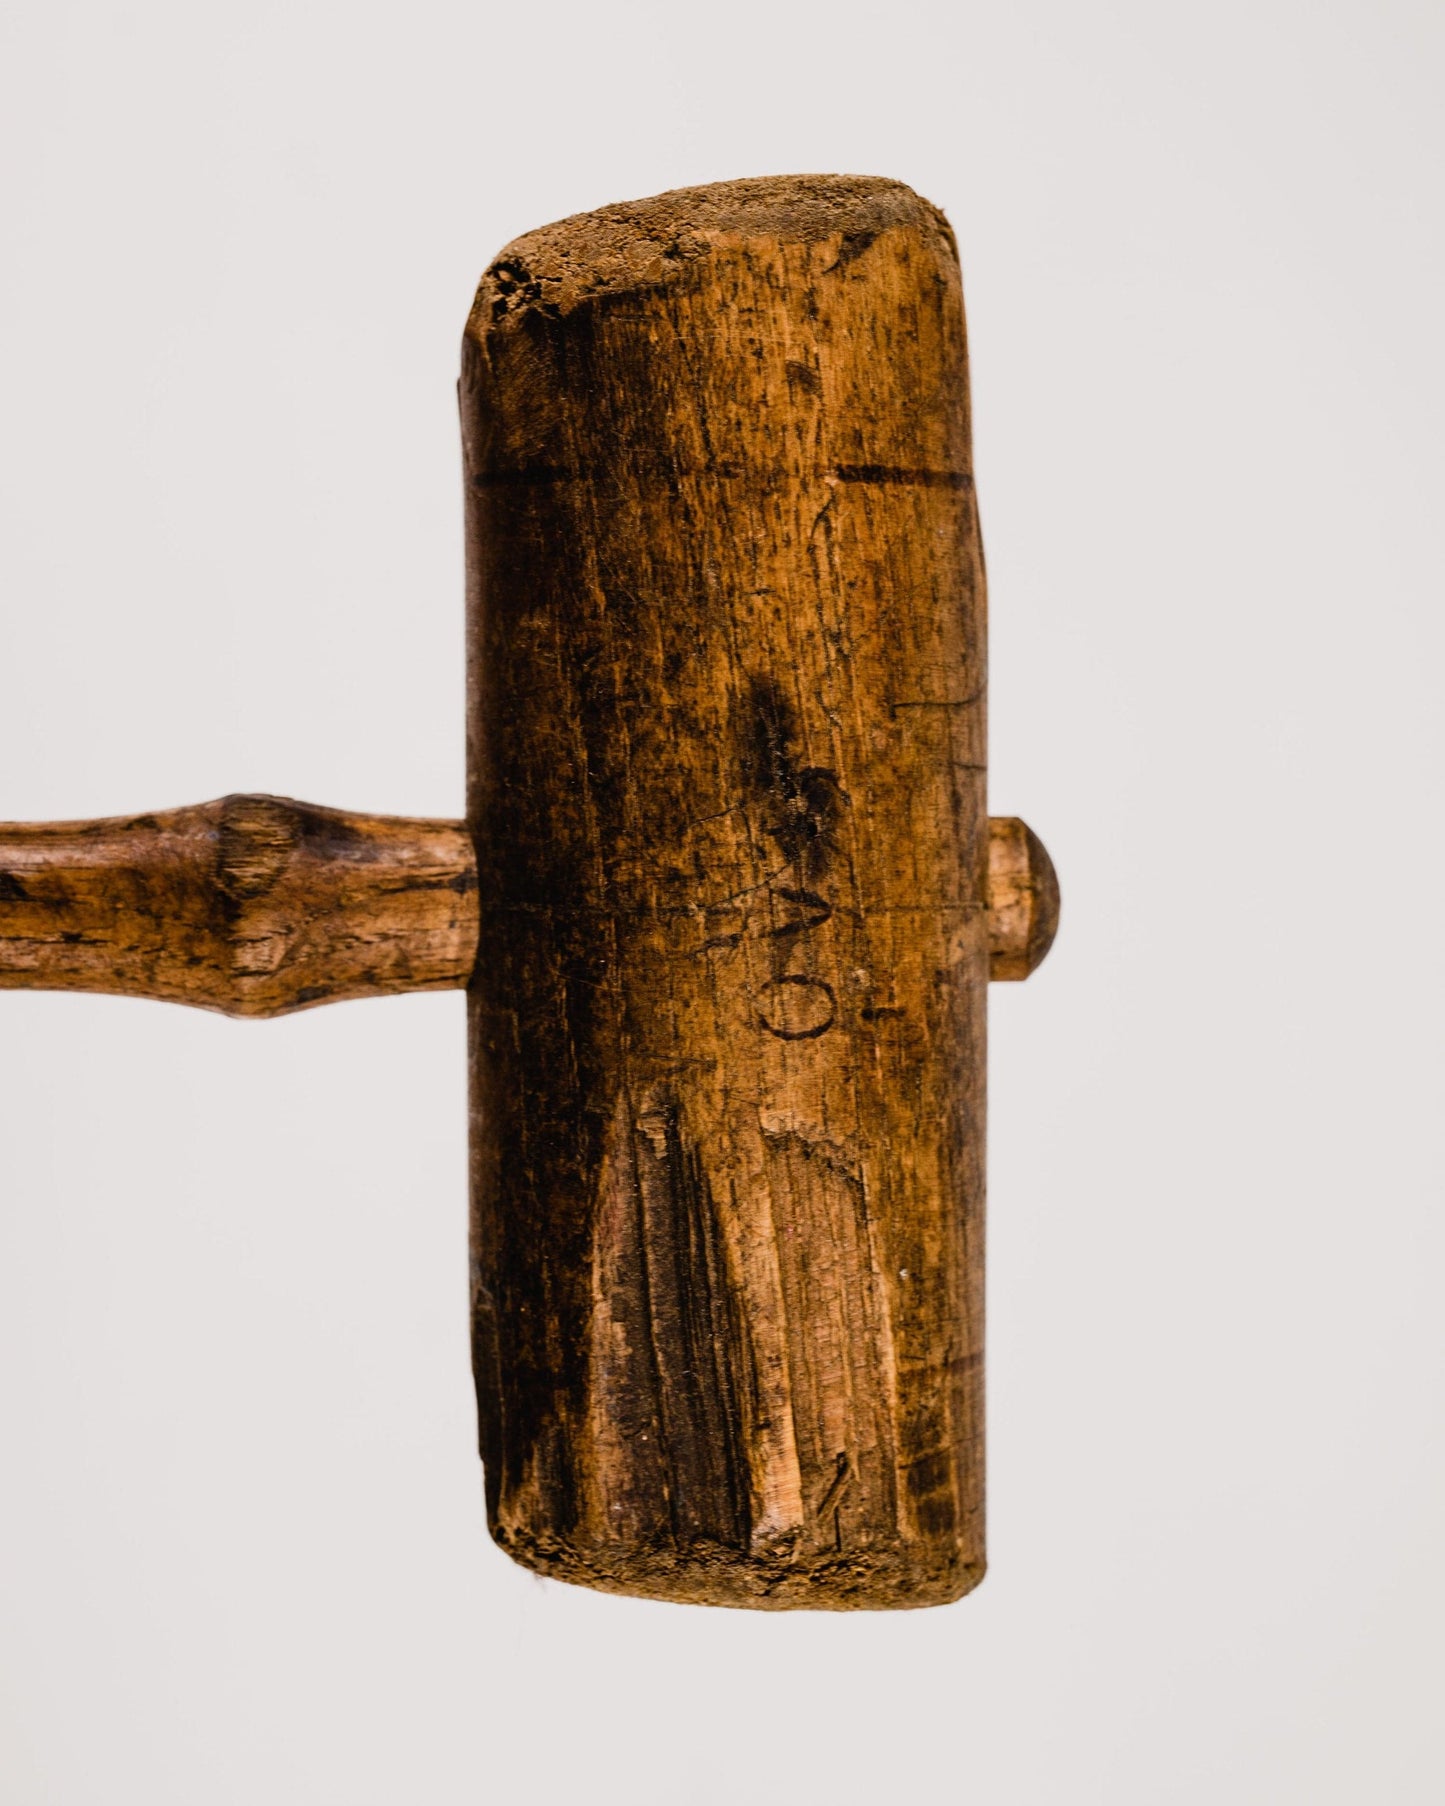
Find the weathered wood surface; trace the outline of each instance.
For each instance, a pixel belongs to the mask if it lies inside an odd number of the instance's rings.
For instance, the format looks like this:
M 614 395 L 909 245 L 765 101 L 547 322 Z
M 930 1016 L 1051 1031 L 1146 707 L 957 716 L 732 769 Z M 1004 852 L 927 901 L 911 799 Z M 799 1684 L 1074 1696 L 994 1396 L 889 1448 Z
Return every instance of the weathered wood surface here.
M 269 796 L 246 795 L 164 813 L 90 822 L 0 825 L 0 987 L 120 993 L 193 1004 L 244 1017 L 267 1017 L 342 999 L 466 985 L 477 943 L 476 868 L 465 823 L 352 814 Z
M 991 957 L 1015 968 L 1039 942 L 1033 901 L 1014 895 L 989 932 L 984 577 L 970 459 L 966 352 L 957 253 L 942 215 L 890 181 L 823 177 L 744 182 L 682 192 L 565 221 L 516 241 L 485 274 L 465 336 L 461 396 L 469 514 L 470 818 L 479 853 L 482 949 L 471 992 L 475 1356 L 490 1525 L 501 1546 L 539 1571 L 606 1589 L 752 1606 L 893 1606 L 948 1601 L 984 1573 L 982 1415 L 985 1000 Z

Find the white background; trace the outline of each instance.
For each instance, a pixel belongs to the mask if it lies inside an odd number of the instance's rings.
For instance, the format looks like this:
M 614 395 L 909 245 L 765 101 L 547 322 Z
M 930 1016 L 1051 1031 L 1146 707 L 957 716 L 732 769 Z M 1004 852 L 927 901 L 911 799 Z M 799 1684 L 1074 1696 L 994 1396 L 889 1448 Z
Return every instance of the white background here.
M 611 1599 L 535 1580 L 494 1551 L 484 1532 L 465 1326 L 464 1005 L 455 994 L 344 1006 L 258 1026 L 132 1000 L 0 994 L 0 1796 L 11 1806 L 448 1806 L 462 1802 L 965 1802 L 972 1806 L 1390 1806 L 1445 1798 L 1440 944 L 1445 13 L 1425 2 L 923 5 L 117 4 L 19 0 L 0 23 L 0 818 L 100 816 L 261 788 L 363 810 L 462 812 L 460 472 L 453 390 L 460 330 L 477 274 L 510 236 L 564 214 L 689 183 L 809 169 L 897 175 L 946 208 L 960 237 L 972 337 L 978 477 L 992 582 L 992 808 L 1025 815 L 1049 843 L 1064 880 L 1064 929 L 1046 968 L 991 1000 L 991 1577 L 963 1604 L 920 1614 L 754 1616 Z

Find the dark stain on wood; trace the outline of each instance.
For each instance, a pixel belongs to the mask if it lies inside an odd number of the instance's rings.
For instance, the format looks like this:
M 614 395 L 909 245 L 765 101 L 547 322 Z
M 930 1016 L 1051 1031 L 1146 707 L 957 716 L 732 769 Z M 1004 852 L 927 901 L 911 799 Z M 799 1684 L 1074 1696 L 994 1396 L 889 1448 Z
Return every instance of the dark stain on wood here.
M 835 772 L 823 766 L 801 766 L 797 754 L 798 725 L 796 712 L 777 681 L 754 675 L 748 681 L 741 734 L 744 785 L 758 794 L 766 809 L 765 832 L 776 843 L 784 864 L 795 869 L 803 884 L 819 882 L 837 851 L 836 831 L 845 800 Z

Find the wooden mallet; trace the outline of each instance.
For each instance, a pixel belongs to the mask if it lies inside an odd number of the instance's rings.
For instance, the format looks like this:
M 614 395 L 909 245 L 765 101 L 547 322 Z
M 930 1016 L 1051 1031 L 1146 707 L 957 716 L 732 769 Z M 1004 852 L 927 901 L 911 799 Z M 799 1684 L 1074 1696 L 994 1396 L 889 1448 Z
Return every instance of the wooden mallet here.
M 460 391 L 468 504 L 468 821 L 365 817 L 261 795 L 113 821 L 0 827 L 0 986 L 132 993 L 255 1017 L 388 992 L 465 986 L 470 1013 L 474 1357 L 490 1531 L 504 1550 L 539 1572 L 611 1591 L 756 1607 L 887 1607 L 951 1601 L 984 1573 L 982 1415 L 985 1002 L 988 979 L 1023 979 L 1049 949 L 1059 901 L 1049 857 L 1022 822 L 986 816 L 984 572 L 971 468 L 965 331 L 956 248 L 944 217 L 900 183 L 802 176 L 712 185 L 579 216 L 519 238 L 485 273 L 466 329 Z

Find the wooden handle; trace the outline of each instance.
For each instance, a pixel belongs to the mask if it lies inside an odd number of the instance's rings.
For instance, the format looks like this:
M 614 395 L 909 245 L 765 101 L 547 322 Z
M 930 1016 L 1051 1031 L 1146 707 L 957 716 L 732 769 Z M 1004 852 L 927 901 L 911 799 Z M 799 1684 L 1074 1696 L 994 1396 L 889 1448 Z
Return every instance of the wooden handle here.
M 517 240 L 485 274 L 464 340 L 461 398 L 468 495 L 470 798 L 485 948 L 471 988 L 474 1347 L 490 1525 L 499 1543 L 526 1565 L 586 1585 L 684 1600 L 764 1606 L 895 1606 L 955 1598 L 983 1574 L 982 1366 L 985 996 L 988 977 L 1021 978 L 1045 952 L 1058 907 L 1048 858 L 1020 823 L 986 821 L 984 576 L 970 456 L 966 348 L 956 247 L 940 213 L 896 182 L 821 176 L 723 184 L 582 215 Z
M 477 957 L 476 862 L 465 822 L 362 816 L 253 794 L 157 815 L 59 824 L 0 824 L 0 989 L 72 990 L 137 996 L 204 1007 L 239 1017 L 268 1017 L 345 999 L 467 986 Z M 990 822 L 989 915 L 992 978 L 1024 979 L 1047 953 L 1058 917 L 1058 888 L 1047 852 L 1021 821 L 1003 817 Z
M 470 976 L 477 946 L 476 862 L 464 823 L 353 814 L 264 795 L 241 795 L 164 813 L 89 822 L 0 826 L 0 987 L 120 993 L 197 1005 L 242 1017 L 268 1017 L 342 999 L 465 986 Z

